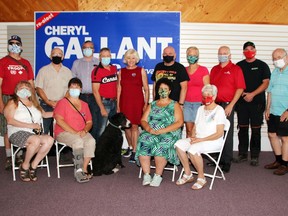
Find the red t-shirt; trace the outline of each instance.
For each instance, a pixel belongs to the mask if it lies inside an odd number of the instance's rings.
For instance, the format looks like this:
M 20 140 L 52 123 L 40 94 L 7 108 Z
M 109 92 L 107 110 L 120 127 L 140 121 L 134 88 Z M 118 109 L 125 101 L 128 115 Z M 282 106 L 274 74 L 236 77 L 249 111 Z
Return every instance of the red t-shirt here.
M 214 85 L 218 88 L 218 92 L 216 100 L 218 102 L 231 102 L 234 97 L 235 93 L 237 89 L 244 89 L 247 87 L 246 86 L 242 70 L 239 66 L 234 64 L 230 61 L 226 66 L 222 68 L 220 64 L 217 65 L 212 68 L 210 74 L 210 83 Z
M 14 90 L 19 81 L 21 81 L 26 80 L 26 81 L 35 79 L 34 78 L 34 74 L 33 70 L 29 61 L 23 58 L 22 57 L 19 61 L 28 68 L 25 71 L 24 67 L 9 57 L 5 55 L 0 61 L 0 78 L 2 78 L 2 94 L 9 95 L 10 95 L 14 94 Z
M 59 101 L 58 101 L 53 113 L 55 119 L 55 115 L 59 115 L 63 117 L 65 122 L 76 131 L 82 131 L 85 127 L 85 123 L 79 112 L 75 110 L 66 98 L 64 98 Z M 92 120 L 91 112 L 90 111 L 87 103 L 81 100 L 81 110 L 79 110 L 84 118 L 85 118 L 86 122 Z M 60 133 L 65 131 L 57 124 L 55 126 L 55 131 L 54 129 L 55 136 L 59 135 Z
M 110 70 L 105 69 L 101 64 L 93 70 L 91 74 L 91 77 L 92 83 L 100 83 L 99 93 L 101 97 L 107 98 L 111 98 L 115 99 L 117 95 L 117 67 L 113 65 L 110 66 Z

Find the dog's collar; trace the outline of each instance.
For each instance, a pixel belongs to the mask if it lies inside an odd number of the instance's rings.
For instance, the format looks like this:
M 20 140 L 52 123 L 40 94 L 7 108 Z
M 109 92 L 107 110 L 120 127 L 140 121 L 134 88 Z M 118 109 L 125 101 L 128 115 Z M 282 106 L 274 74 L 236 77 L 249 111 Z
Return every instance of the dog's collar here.
M 109 121 L 109 125 L 110 123 L 111 125 L 112 126 L 120 130 L 121 130 L 121 126 L 119 126 L 119 127 L 113 124 Z

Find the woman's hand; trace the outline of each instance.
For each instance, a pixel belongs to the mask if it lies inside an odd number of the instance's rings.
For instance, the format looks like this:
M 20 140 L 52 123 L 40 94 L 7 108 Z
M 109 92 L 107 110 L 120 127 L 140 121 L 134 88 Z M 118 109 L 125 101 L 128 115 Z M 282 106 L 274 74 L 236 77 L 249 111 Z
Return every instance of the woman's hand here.
M 77 134 L 81 137 L 83 137 L 87 134 L 85 130 L 83 130 L 76 133 Z
M 28 128 L 39 130 L 41 129 L 41 126 L 39 124 L 35 123 L 30 123 L 29 125 L 30 127 Z
M 202 138 L 192 137 L 190 137 L 190 143 L 193 144 L 200 142 L 204 141 L 203 140 Z

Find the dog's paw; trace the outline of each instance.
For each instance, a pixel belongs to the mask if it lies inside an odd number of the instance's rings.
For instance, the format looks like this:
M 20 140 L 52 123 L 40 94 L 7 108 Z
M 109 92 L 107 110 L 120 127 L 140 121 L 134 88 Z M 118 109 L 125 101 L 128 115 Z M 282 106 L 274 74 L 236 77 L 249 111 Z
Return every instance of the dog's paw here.
M 115 173 L 116 173 L 120 170 L 117 168 L 115 168 L 111 170 Z

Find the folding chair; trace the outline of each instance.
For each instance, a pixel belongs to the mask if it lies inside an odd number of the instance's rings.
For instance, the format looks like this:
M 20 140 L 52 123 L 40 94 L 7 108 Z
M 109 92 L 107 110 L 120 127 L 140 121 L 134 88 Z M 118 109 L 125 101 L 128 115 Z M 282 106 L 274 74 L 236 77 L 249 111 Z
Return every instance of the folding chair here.
M 13 181 L 16 181 L 16 177 L 15 172 L 17 170 L 19 170 L 19 166 L 16 166 L 15 162 L 17 153 L 22 149 L 24 149 L 27 147 L 19 147 L 11 143 L 11 151 L 12 167 Z M 47 154 L 45 157 L 38 166 L 38 168 L 47 168 L 47 176 L 50 177 L 50 171 L 48 158 Z M 15 152 L 14 149 L 14 148 L 16 148 Z
M 172 174 L 172 182 L 176 181 L 175 180 L 175 175 L 177 170 L 178 172 L 178 167 L 175 165 L 172 166 L 174 167 L 167 167 L 167 166 L 163 169 L 166 170 L 174 172 Z M 140 167 L 139 176 L 140 179 L 142 175 L 142 167 Z M 156 167 L 152 165 L 150 167 L 151 169 L 155 169 Z
M 221 178 L 225 181 L 225 177 L 223 172 L 219 164 L 224 146 L 228 133 L 230 126 L 230 121 L 227 119 L 226 118 L 224 129 L 224 135 L 221 149 L 217 151 L 214 151 L 202 153 L 202 154 L 207 156 L 211 161 L 215 163 L 215 168 L 213 172 L 213 174 L 204 173 L 204 176 L 211 178 L 211 181 L 209 189 L 212 190 L 213 185 L 215 178 Z M 211 154 L 215 154 L 213 153 L 219 153 L 219 155 L 217 159 L 214 159 L 211 155 Z M 184 172 L 184 168 L 182 168 L 179 178 L 179 180 L 182 176 Z M 217 173 L 217 171 L 218 169 L 221 175 L 216 175 Z M 198 174 L 198 172 L 194 171 L 191 172 L 194 174 Z

